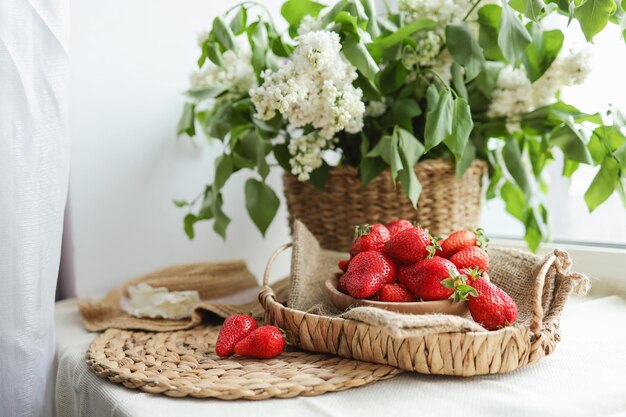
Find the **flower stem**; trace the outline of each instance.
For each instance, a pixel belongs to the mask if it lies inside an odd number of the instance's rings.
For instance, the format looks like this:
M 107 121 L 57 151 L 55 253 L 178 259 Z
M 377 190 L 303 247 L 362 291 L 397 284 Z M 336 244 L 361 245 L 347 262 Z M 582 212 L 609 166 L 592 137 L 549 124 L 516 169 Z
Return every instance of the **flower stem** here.
M 471 14 L 481 2 L 483 0 L 477 0 L 472 6 L 463 19 L 463 21 L 466 21 L 469 17 Z

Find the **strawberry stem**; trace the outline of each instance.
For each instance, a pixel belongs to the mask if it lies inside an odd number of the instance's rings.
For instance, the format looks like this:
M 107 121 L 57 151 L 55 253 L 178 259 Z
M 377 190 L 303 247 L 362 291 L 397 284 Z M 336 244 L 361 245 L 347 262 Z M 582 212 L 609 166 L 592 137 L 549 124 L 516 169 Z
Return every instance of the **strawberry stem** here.
M 368 224 L 362 224 L 364 225 L 359 225 L 355 226 L 355 231 L 353 240 L 356 240 L 358 237 L 369 234 L 372 228 L 372 226 Z

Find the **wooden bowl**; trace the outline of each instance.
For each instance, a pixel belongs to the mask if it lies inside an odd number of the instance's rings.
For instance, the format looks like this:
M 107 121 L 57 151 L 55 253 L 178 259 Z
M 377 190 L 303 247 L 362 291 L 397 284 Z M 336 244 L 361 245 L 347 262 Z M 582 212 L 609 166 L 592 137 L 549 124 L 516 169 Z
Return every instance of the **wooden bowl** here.
M 468 309 L 466 303 L 463 301 L 455 303 L 451 300 L 428 301 L 410 302 L 388 302 L 374 301 L 366 299 L 357 299 L 341 292 L 337 289 L 338 277 L 328 278 L 325 283 L 326 291 L 330 300 L 338 309 L 343 310 L 353 307 L 374 307 L 405 314 L 450 314 L 460 316 L 464 316 L 468 315 Z

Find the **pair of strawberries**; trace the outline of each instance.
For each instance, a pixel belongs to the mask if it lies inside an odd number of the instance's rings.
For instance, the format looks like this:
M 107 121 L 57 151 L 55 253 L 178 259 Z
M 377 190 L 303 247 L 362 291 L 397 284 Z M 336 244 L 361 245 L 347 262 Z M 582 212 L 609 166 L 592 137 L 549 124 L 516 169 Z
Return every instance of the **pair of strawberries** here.
M 488 254 L 483 248 L 487 243 L 481 231 L 460 230 L 451 234 L 444 240 L 432 237 L 427 230 L 417 227 L 407 220 L 396 220 L 384 225 L 380 224 L 357 226 L 349 260 L 341 260 L 338 265 L 344 272 L 339 281 L 338 289 L 356 298 L 366 298 L 378 301 L 395 302 L 432 301 L 452 298 L 456 301 L 466 300 L 472 317 L 488 329 L 496 329 L 515 322 L 518 311 L 513 300 L 507 294 L 484 277 L 482 272 L 487 270 L 489 262 Z
M 243 356 L 266 359 L 272 358 L 278 355 L 283 351 L 285 344 L 284 336 L 278 327 L 268 325 L 259 327 L 257 322 L 252 316 L 241 314 L 235 314 L 230 316 L 225 320 L 222 328 L 219 333 L 216 344 L 215 350 L 217 355 L 221 357 L 225 357 L 235 354 Z

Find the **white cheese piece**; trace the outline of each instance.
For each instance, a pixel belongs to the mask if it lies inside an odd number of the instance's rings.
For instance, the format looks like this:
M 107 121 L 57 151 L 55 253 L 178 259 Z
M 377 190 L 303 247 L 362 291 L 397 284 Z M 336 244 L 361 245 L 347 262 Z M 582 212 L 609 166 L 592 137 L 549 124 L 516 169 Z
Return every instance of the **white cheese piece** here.
M 129 301 L 122 308 L 129 314 L 138 317 L 143 317 L 173 319 L 181 319 L 190 317 L 193 310 L 200 300 L 198 291 L 169 291 L 164 287 L 155 288 L 145 283 L 139 283 L 138 285 L 128 287 Z

